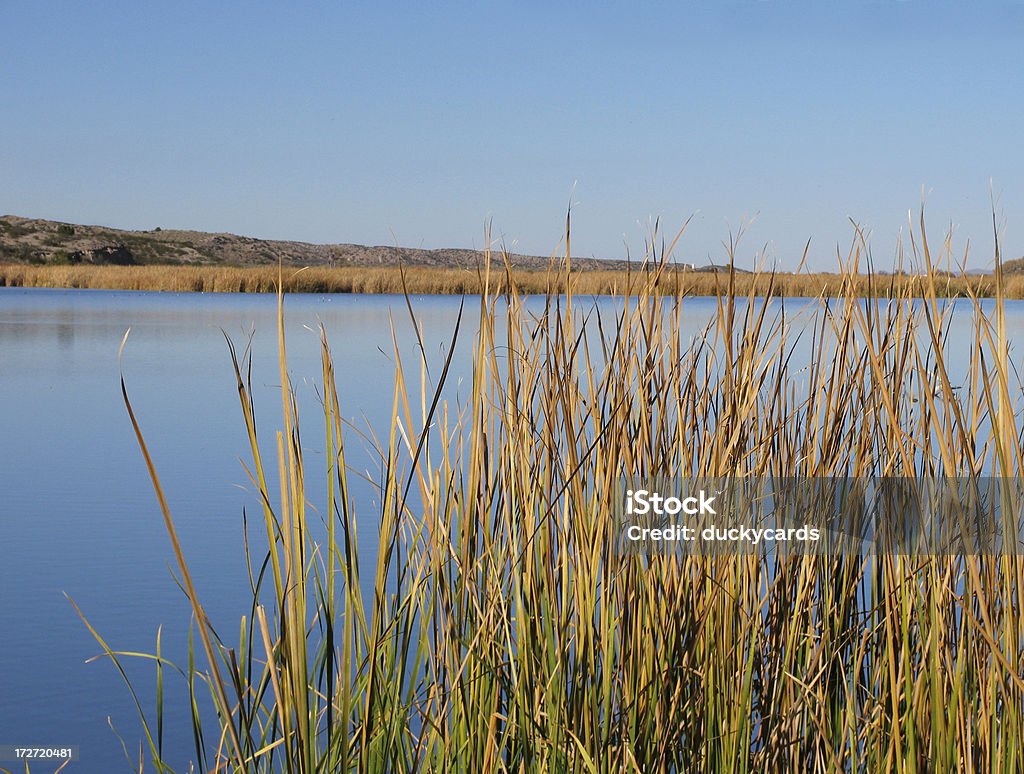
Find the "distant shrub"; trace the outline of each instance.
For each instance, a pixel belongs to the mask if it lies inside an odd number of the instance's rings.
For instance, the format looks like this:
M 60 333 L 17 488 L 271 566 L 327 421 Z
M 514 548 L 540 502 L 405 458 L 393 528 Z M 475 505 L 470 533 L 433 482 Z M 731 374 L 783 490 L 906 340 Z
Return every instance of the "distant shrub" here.
M 27 262 L 31 260 L 32 250 L 28 245 L 7 243 L 0 243 L 0 262 Z
M 60 224 L 57 229 L 57 233 L 59 236 L 68 237 L 75 235 L 75 229 L 72 225 L 66 224 Z

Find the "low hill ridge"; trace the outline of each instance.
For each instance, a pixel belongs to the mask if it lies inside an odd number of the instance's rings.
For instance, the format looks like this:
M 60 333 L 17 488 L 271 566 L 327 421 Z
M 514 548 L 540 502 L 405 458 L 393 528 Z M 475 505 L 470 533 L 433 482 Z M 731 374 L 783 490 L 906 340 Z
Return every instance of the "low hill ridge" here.
M 483 258 L 483 251 L 456 248 L 434 249 L 348 244 L 317 244 L 299 241 L 266 240 L 232 234 L 156 228 L 148 231 L 135 231 L 5 215 L 0 218 L 0 262 L 42 264 L 153 264 L 255 266 L 275 265 L 280 261 L 289 266 L 389 267 L 399 265 L 444 268 L 476 268 Z M 580 270 L 621 270 L 627 268 L 627 261 L 573 257 L 573 267 Z M 531 270 L 547 269 L 552 258 L 514 254 L 509 256 L 513 268 Z M 491 260 L 501 261 L 500 253 L 493 251 Z

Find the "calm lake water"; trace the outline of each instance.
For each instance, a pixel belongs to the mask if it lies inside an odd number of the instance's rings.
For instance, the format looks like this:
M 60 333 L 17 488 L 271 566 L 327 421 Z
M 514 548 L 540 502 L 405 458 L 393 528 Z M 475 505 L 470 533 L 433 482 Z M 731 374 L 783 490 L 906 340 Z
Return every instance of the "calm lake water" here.
M 129 693 L 109 661 L 84 663 L 101 651 L 65 596 L 71 597 L 114 650 L 153 652 L 158 629 L 163 624 L 163 651 L 173 661 L 185 653 L 190 613 L 170 571 L 173 554 L 121 399 L 117 356 L 126 329 L 133 329 L 122 360 L 128 389 L 175 514 L 201 597 L 226 642 L 237 642 L 238 620 L 249 592 L 241 541 L 243 507 L 258 519 L 259 505 L 240 463 L 250 456 L 223 330 L 242 348 L 253 330 L 253 383 L 263 441 L 269 446 L 280 423 L 275 297 L 255 295 L 146 293 L 4 289 L 0 289 L 0 388 L 4 403 L 0 445 L 0 563 L 0 745 L 79 746 L 80 762 L 64 771 L 104 772 L 129 769 L 113 726 L 136 756 L 142 731 Z M 294 296 L 286 298 L 290 373 L 299 393 L 310 470 L 323 463 L 322 416 L 315 389 L 320 376 L 318 324 L 325 324 L 334 353 L 343 415 L 356 425 L 388 435 L 394 370 L 392 320 L 410 377 L 418 381 L 417 347 L 404 298 L 384 296 Z M 430 361 L 439 372 L 457 319 L 460 298 L 420 296 L 413 301 Z M 180 684 L 169 677 L 165 740 L 171 764 L 184 769 L 193 752 Z M 453 366 L 450 398 L 467 392 L 472 341 L 479 302 L 470 298 Z M 127 661 L 144 709 L 152 715 L 155 680 L 151 662 Z M 698 332 L 716 313 L 713 299 L 689 299 L 686 323 Z M 350 462 L 376 476 L 372 455 L 349 433 Z M 1014 302 L 1007 309 L 1011 332 L 1024 332 L 1024 303 Z M 373 490 L 369 485 L 354 491 L 357 511 L 373 514 Z M 969 309 L 954 317 L 954 335 L 970 335 Z M 375 538 L 373 523 L 359 531 L 371 552 Z

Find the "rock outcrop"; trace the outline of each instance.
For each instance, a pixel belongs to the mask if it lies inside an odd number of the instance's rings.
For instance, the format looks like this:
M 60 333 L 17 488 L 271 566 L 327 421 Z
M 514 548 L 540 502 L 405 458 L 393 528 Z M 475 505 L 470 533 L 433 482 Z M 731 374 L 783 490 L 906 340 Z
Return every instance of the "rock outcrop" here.
M 97 265 L 136 265 L 137 263 L 131 251 L 122 245 L 113 245 L 75 251 L 68 254 L 69 262 L 73 264 L 87 263 Z

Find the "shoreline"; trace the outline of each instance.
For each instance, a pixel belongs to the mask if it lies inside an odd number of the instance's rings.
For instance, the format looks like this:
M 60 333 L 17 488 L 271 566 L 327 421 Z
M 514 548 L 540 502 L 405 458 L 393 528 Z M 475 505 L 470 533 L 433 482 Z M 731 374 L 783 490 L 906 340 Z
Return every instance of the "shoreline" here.
M 511 270 L 492 265 L 489 279 L 482 270 L 384 267 L 284 268 L 284 292 L 289 293 L 480 295 L 487 285 L 491 293 L 506 293 L 510 281 L 520 295 L 563 293 L 567 289 L 565 272 Z M 265 293 L 277 292 L 278 266 L 250 267 L 160 265 L 123 266 L 39 266 L 23 264 L 0 264 L 0 287 L 21 287 L 186 292 Z M 813 297 L 840 295 L 844 284 L 853 281 L 860 296 L 922 295 L 929 280 L 917 275 L 778 274 L 738 272 L 732 275 L 733 294 L 740 296 Z M 573 271 L 569 278 L 572 293 L 583 295 L 624 295 L 647 284 L 647 270 L 629 271 Z M 729 272 L 669 272 L 660 277 L 656 291 L 664 295 L 729 296 Z M 940 276 L 934 278 L 936 294 L 941 297 L 994 297 L 997 289 L 994 275 Z M 1006 299 L 1024 299 L 1024 274 L 1004 276 L 1004 290 Z

